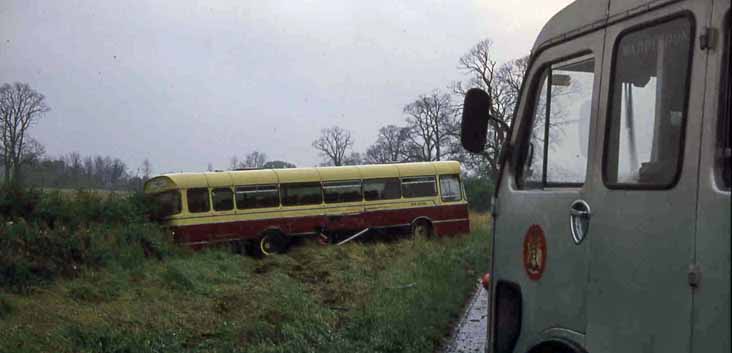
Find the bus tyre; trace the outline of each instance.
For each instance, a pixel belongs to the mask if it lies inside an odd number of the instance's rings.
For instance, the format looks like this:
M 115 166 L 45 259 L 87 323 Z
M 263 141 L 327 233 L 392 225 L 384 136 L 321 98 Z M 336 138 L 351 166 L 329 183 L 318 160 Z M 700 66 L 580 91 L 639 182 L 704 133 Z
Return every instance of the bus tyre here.
M 425 239 L 430 238 L 432 234 L 432 229 L 431 225 L 428 221 L 424 220 L 419 220 L 414 222 L 412 226 L 412 231 L 411 235 L 412 239 L 419 239 L 417 238 Z
M 267 256 L 275 254 L 281 254 L 286 252 L 289 246 L 289 239 L 285 235 L 280 232 L 274 231 L 268 231 L 263 234 L 259 241 L 259 253 L 264 256 Z

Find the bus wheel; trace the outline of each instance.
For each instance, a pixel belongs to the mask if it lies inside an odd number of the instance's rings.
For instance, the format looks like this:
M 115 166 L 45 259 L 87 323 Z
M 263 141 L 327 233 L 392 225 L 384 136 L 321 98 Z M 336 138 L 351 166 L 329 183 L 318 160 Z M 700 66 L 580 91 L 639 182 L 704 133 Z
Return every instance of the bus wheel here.
M 261 255 L 268 256 L 274 254 L 281 254 L 286 252 L 289 246 L 289 239 L 285 235 L 280 232 L 276 231 L 266 231 L 259 241 L 259 251 Z
M 428 221 L 424 220 L 417 220 L 412 226 L 412 239 L 420 238 L 425 239 L 430 238 L 432 234 L 432 229 L 431 225 Z

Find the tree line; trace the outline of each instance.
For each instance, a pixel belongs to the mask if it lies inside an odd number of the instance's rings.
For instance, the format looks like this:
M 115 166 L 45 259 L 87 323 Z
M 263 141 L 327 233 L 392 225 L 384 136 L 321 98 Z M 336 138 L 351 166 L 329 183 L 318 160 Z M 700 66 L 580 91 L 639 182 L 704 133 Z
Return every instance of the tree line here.
M 141 165 L 134 169 L 129 168 L 122 160 L 108 156 L 95 155 L 83 156 L 76 152 L 72 152 L 58 157 L 43 156 L 25 165 L 22 171 L 23 184 L 27 186 L 46 188 L 102 189 L 107 190 L 141 190 L 145 181 L 150 178 L 152 171 L 152 165 L 146 158 Z
M 353 151 L 354 139 L 350 131 L 339 126 L 325 127 L 311 145 L 322 159 L 320 164 L 334 166 L 364 164 L 380 164 L 424 161 L 457 160 L 463 163 L 470 182 L 487 191 L 491 189 L 493 180 L 497 177 L 499 155 L 512 123 L 514 110 L 529 57 L 521 57 L 499 65 L 494 57 L 492 40 L 486 39 L 479 42 L 457 60 L 457 69 L 466 76 L 463 80 L 449 83 L 443 88 L 438 88 L 417 96 L 414 100 L 403 105 L 403 124 L 391 124 L 379 128 L 376 140 L 364 151 Z M 83 156 L 73 153 L 58 157 L 49 157 L 40 143 L 29 136 L 28 131 L 49 109 L 44 97 L 25 83 L 0 85 L 0 149 L 4 186 L 19 184 L 21 173 L 25 184 L 32 186 L 119 189 L 139 189 L 153 169 L 147 159 L 141 166 L 133 170 L 119 159 L 106 156 Z M 463 99 L 467 89 L 477 87 L 491 93 L 492 99 L 487 144 L 481 154 L 467 154 L 460 145 L 460 118 Z M 295 164 L 279 160 L 269 160 L 266 154 L 260 151 L 254 151 L 244 156 L 231 156 L 228 166 L 230 170 L 266 168 L 294 168 Z M 210 162 L 207 170 L 215 170 Z
M 492 40 L 484 39 L 468 50 L 458 61 L 457 69 L 466 76 L 465 80 L 448 83 L 445 88 L 437 89 L 420 95 L 403 107 L 404 120 L 402 125 L 387 125 L 380 128 L 376 140 L 362 153 L 353 151 L 354 142 L 350 131 L 338 126 L 323 129 L 320 136 L 311 144 L 321 157 L 323 165 L 376 164 L 424 161 L 457 160 L 462 162 L 469 177 L 477 179 L 482 188 L 490 189 L 499 171 L 499 159 L 501 148 L 508 136 L 523 79 L 528 63 L 528 55 L 499 65 L 494 56 Z M 489 93 L 492 99 L 485 150 L 479 154 L 469 154 L 460 146 L 460 116 L 462 112 L 462 102 L 468 88 L 480 88 Z

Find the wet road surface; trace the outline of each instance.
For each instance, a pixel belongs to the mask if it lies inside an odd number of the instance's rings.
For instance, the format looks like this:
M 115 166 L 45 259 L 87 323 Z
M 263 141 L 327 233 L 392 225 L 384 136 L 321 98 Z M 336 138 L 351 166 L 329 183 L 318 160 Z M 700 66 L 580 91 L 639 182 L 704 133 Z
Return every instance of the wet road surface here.
M 481 353 L 485 352 L 486 344 L 486 337 L 488 321 L 487 315 L 488 313 L 488 303 L 487 292 L 482 286 L 478 285 L 478 288 L 472 298 L 464 314 L 454 332 L 449 344 L 444 351 L 444 353 Z

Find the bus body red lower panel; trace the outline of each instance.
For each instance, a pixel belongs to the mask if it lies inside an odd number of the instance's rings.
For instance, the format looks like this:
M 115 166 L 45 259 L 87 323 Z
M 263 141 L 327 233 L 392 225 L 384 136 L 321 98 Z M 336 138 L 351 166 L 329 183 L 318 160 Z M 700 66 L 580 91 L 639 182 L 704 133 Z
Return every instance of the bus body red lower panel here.
M 277 229 L 290 236 L 317 234 L 322 231 L 355 232 L 368 228 L 387 228 L 408 227 L 416 220 L 422 218 L 432 223 L 435 233 L 440 236 L 468 233 L 470 230 L 467 205 L 455 205 L 435 206 L 393 210 L 368 211 L 359 214 L 337 215 L 323 215 L 299 217 L 277 218 L 181 226 L 173 227 L 176 241 L 198 247 L 205 244 L 239 239 L 244 240 L 256 239 L 264 232 L 269 229 Z

